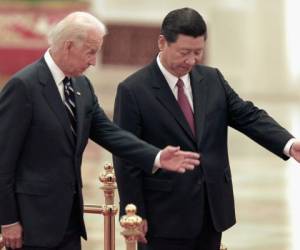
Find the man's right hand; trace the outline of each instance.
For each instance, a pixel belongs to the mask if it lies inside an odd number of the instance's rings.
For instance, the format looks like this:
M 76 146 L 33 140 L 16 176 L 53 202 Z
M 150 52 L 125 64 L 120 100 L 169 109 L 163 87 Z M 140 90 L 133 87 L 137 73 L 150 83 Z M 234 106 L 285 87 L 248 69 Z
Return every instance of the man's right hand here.
M 186 151 L 181 151 L 179 147 L 168 146 L 161 150 L 160 161 L 161 168 L 166 169 L 164 170 L 174 171 L 178 172 L 183 173 L 187 170 L 193 170 L 196 165 L 197 167 L 200 163 L 200 156 L 198 153 Z
M 1 234 L 0 237 L 0 250 L 2 250 L 3 247 L 4 249 L 4 244 Z
M 138 238 L 138 242 L 145 244 L 147 244 L 146 234 L 147 234 L 148 229 L 148 225 L 147 220 L 143 219 L 139 230 L 140 230 L 141 233 Z
M 22 226 L 18 223 L 17 223 L 10 226 L 2 227 L 1 229 L 2 233 L 3 243 L 5 247 L 13 249 L 17 249 L 22 247 Z

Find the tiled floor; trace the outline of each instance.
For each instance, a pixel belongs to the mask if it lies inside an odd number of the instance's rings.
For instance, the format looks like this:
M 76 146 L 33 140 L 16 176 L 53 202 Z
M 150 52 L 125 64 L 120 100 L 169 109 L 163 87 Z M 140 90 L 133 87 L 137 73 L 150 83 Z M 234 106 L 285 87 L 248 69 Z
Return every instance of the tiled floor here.
M 299 181 L 300 177 L 300 165 L 291 160 L 285 162 L 254 143 L 243 135 L 230 129 L 229 143 L 231 164 L 233 177 L 236 202 L 237 224 L 223 234 L 223 241 L 230 250 L 300 250 L 300 244 L 298 238 L 300 231 L 300 219 L 299 215 L 300 205 L 300 199 L 298 195 L 300 187 Z M 83 171 L 85 184 L 84 189 L 86 203 L 90 203 L 103 204 L 103 196 L 99 188 L 97 177 L 100 172 L 105 161 L 111 161 L 111 155 L 94 144 L 90 143 L 86 152 L 85 157 Z M 256 104 L 264 108 L 278 120 L 281 124 L 287 128 L 296 136 L 300 136 L 300 118 L 299 104 L 297 100 L 285 102 L 276 102 L 272 100 L 269 102 L 257 100 Z M 88 242 L 83 242 L 84 249 L 93 250 L 103 249 L 103 221 L 101 216 L 93 215 L 86 215 L 86 221 L 89 238 Z M 116 249 L 125 249 L 124 241 L 120 233 L 120 228 L 117 221 L 116 240 Z

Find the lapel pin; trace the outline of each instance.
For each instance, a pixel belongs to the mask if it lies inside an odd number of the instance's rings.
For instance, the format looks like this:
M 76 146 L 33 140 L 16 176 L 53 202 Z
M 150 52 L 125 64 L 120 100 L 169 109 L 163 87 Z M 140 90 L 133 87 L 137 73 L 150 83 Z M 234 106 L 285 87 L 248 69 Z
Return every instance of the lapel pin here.
M 76 93 L 79 97 L 81 94 L 81 93 L 77 91 Z

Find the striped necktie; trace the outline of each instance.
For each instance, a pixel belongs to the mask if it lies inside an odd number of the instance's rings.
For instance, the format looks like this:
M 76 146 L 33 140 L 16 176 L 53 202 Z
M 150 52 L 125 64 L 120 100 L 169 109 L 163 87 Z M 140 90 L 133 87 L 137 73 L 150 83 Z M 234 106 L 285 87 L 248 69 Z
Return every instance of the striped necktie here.
M 66 108 L 68 116 L 70 121 L 70 125 L 72 133 L 76 136 L 76 112 L 75 97 L 71 79 L 67 77 L 66 76 L 63 80 L 64 88 L 64 93 L 65 97 L 64 104 Z
M 190 127 L 192 131 L 193 135 L 195 135 L 195 128 L 194 117 L 192 109 L 187 97 L 184 91 L 184 85 L 183 81 L 179 78 L 176 84 L 176 85 L 178 89 L 178 95 L 177 100 L 180 107 Z

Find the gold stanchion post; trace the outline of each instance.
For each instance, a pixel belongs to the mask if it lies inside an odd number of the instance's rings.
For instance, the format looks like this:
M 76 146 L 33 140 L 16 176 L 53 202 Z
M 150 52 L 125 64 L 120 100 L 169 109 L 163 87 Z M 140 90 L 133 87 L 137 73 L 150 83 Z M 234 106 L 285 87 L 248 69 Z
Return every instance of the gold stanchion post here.
M 126 213 L 126 215 L 122 216 L 120 222 L 121 226 L 125 229 L 120 233 L 125 237 L 126 243 L 126 250 L 136 250 L 137 246 L 137 240 L 138 238 L 141 233 L 139 229 L 142 223 L 142 218 L 137 215 L 136 214 L 136 210 L 137 212 L 136 206 L 132 204 L 128 204 L 125 209 Z
M 114 205 L 105 205 L 104 207 L 103 205 L 104 224 L 104 250 L 115 250 L 115 215 L 116 215 L 118 210 L 117 209 Z
M 105 198 L 105 206 L 103 206 L 104 224 L 104 250 L 115 250 L 115 217 L 117 213 L 118 210 L 114 204 L 114 198 L 116 186 L 116 183 L 114 171 L 112 164 L 108 163 L 106 163 L 104 167 L 104 173 L 100 174 L 99 180 L 104 185 L 100 188 L 103 190 Z
M 105 198 L 105 205 L 101 206 L 93 205 L 84 205 L 84 213 L 99 214 L 103 214 L 104 218 L 104 250 L 115 250 L 115 216 L 118 210 L 114 204 L 114 194 L 116 187 L 114 170 L 112 164 L 106 163 L 104 167 L 104 172 L 100 174 L 99 179 L 102 184 L 101 189 L 103 190 Z

